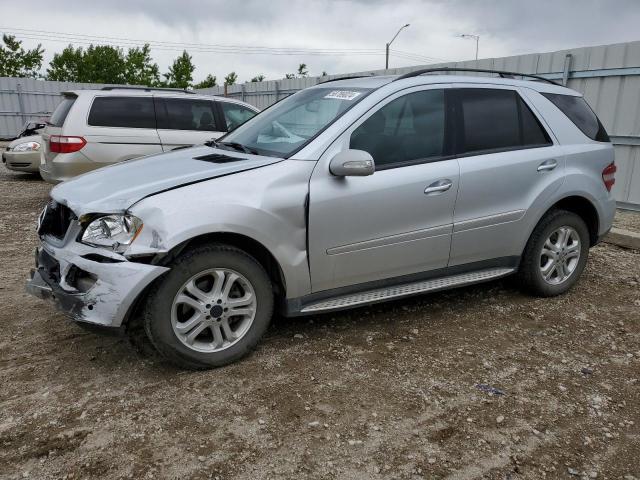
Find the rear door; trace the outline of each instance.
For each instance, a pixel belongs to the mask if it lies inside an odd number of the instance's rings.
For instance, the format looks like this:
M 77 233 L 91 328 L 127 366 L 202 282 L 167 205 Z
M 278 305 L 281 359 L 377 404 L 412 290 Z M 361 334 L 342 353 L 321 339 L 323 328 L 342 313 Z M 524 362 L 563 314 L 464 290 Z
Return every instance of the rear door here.
M 65 125 L 64 135 L 82 135 L 88 143 L 80 152 L 91 162 L 99 164 L 92 168 L 143 156 L 162 152 L 160 141 L 156 129 L 156 121 L 152 96 L 132 96 L 98 95 L 92 99 L 86 119 L 85 131 L 79 134 L 71 129 L 72 125 Z
M 206 99 L 193 99 L 186 95 L 182 97 L 155 97 L 155 102 L 158 121 L 158 134 L 161 140 L 163 151 L 169 151 L 179 147 L 202 144 L 207 141 L 222 136 L 226 130 L 217 105 L 215 101 Z
M 564 157 L 560 146 L 554 143 L 552 134 L 532 105 L 513 87 L 479 85 L 452 89 L 456 113 L 456 147 L 460 168 L 460 187 L 455 209 L 450 265 L 452 266 L 520 255 L 529 230 L 527 212 L 534 203 L 549 196 L 561 186 L 564 176 Z

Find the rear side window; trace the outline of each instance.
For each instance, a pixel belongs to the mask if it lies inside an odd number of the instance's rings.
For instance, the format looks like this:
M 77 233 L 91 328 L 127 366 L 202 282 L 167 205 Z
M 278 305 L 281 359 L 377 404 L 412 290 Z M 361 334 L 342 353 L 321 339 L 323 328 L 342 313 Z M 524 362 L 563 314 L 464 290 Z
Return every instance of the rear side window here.
M 62 127 L 67 117 L 67 116 L 77 97 L 73 96 L 65 96 L 61 103 L 57 107 L 48 122 L 49 125 L 56 127 Z
M 179 99 L 166 98 L 157 104 L 164 105 L 165 114 L 160 122 L 158 127 L 163 129 L 182 130 L 209 131 L 220 131 L 224 130 L 216 124 L 215 105 L 213 101 L 205 100 Z
M 458 89 L 458 94 L 462 124 L 459 150 L 464 153 L 515 149 L 551 145 L 550 138 L 535 116 L 517 92 L 512 90 L 492 89 Z
M 586 102 L 583 97 L 567 95 L 547 93 L 541 93 L 555 105 L 588 137 L 593 140 L 604 142 L 610 142 L 609 136 L 596 115 Z
M 257 114 L 256 112 L 244 106 L 229 102 L 220 102 L 223 112 L 228 132 L 229 131 L 233 130 Z
M 152 97 L 96 97 L 92 104 L 88 120 L 88 124 L 92 126 L 118 127 L 155 129 L 156 125 L 154 105 Z

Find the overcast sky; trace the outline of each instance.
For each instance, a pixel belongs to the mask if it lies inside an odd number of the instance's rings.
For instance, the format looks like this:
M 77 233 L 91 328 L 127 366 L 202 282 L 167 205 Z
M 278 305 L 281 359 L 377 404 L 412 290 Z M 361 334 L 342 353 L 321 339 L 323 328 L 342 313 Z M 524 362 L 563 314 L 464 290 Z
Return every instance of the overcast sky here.
M 303 62 L 308 65 L 310 75 L 359 71 L 384 67 L 384 46 L 402 24 L 411 23 L 394 42 L 392 49 L 434 59 L 461 61 L 475 56 L 475 41 L 458 38 L 461 33 L 480 34 L 480 58 L 548 51 L 572 47 L 640 40 L 640 0 L 306 0 L 238 0 L 232 1 L 202 0 L 112 0 L 97 2 L 82 0 L 68 0 L 20 2 L 1 0 L 0 32 L 18 28 L 48 32 L 46 40 L 25 39 L 31 34 L 17 34 L 28 47 L 41 42 L 45 48 L 45 64 L 69 42 L 52 40 L 59 32 L 136 40 L 213 45 L 321 49 L 378 50 L 375 55 L 315 55 L 310 53 L 292 55 L 232 54 L 186 48 L 192 55 L 196 66 L 195 79 L 200 80 L 210 72 L 220 78 L 235 70 L 241 82 L 262 73 L 269 79 L 279 79 Z M 153 57 L 163 72 L 179 53 L 173 45 L 164 44 L 166 48 L 152 48 Z M 413 60 L 391 55 L 391 67 L 426 64 L 427 60 Z

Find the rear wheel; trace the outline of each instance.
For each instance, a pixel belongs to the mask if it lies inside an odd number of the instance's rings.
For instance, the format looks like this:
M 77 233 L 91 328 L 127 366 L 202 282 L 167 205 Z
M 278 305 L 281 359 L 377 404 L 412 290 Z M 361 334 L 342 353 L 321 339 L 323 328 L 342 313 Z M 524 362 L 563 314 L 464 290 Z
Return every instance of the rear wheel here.
M 584 221 L 576 214 L 562 210 L 556 210 L 551 212 L 541 220 L 534 230 L 527 244 L 523 256 L 519 274 L 523 285 L 532 293 L 542 296 L 552 296 L 561 294 L 569 290 L 578 280 L 586 265 L 589 248 L 589 231 Z
M 178 258 L 169 272 L 149 296 L 144 310 L 144 326 L 149 338 L 162 355 L 174 363 L 184 368 L 209 368 L 225 365 L 240 359 L 252 351 L 270 323 L 273 309 L 273 293 L 271 281 L 263 268 L 253 257 L 234 247 L 223 245 L 216 245 L 198 248 Z

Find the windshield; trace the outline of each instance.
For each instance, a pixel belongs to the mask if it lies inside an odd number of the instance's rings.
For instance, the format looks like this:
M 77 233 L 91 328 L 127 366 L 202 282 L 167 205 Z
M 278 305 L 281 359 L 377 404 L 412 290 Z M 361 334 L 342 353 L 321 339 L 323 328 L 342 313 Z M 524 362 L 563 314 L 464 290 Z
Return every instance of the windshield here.
M 298 150 L 312 139 L 322 130 L 333 122 L 368 94 L 371 89 L 329 87 L 306 89 L 288 97 L 248 121 L 237 129 L 223 137 L 220 143 L 244 147 L 245 150 L 259 154 L 286 158 Z

